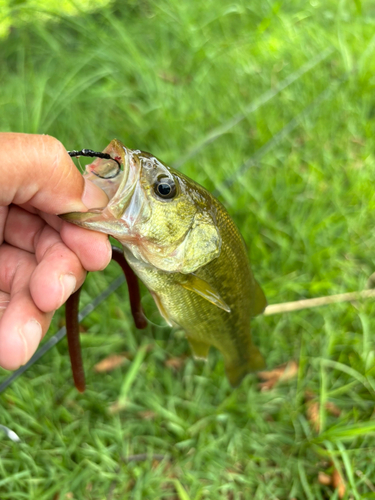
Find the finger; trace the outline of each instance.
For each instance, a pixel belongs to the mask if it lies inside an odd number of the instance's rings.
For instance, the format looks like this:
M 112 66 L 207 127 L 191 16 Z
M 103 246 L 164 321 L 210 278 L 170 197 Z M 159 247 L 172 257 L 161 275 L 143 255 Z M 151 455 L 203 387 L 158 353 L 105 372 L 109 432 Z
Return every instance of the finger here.
M 38 308 L 45 312 L 53 311 L 60 307 L 76 289 L 82 285 L 86 276 L 86 272 L 76 254 L 73 252 L 61 241 L 60 236 L 55 230 L 46 225 L 40 234 L 35 249 L 35 256 L 38 263 L 30 279 L 30 292 L 33 299 Z
M 32 253 L 34 253 L 35 245 L 35 241 L 38 237 L 46 224 L 43 219 L 42 219 L 37 215 L 32 214 L 15 205 L 11 205 L 9 208 L 8 216 L 5 223 L 4 232 L 4 239 L 8 244 Z
M 47 251 L 47 245 L 54 245 L 61 240 L 57 232 L 47 226 L 43 220 L 37 215 L 32 214 L 13 204 L 9 210 L 5 226 L 4 233 L 5 241 L 11 245 L 33 253 L 36 251 L 37 245 L 40 241 L 43 243 L 43 253 Z M 103 234 L 83 229 L 63 221 L 57 217 L 52 215 L 48 215 L 48 220 L 54 219 L 58 220 L 56 226 L 60 229 L 64 227 L 63 235 L 67 248 L 67 253 L 71 258 L 73 252 L 81 262 L 83 268 L 92 271 L 104 269 L 108 264 L 111 258 L 111 248 L 107 236 Z M 57 309 L 60 305 L 50 306 L 37 304 L 43 310 Z M 39 247 L 38 258 L 38 262 L 42 261 L 40 248 Z M 52 239 L 45 240 L 44 237 L 54 235 Z M 55 295 L 51 294 L 51 299 L 55 300 Z M 84 278 L 79 278 L 77 274 L 75 278 L 83 280 Z
M 10 300 L 0 320 L 0 366 L 9 369 L 16 369 L 27 362 L 36 350 L 44 333 L 47 331 L 52 317 L 52 313 L 44 313 L 38 309 L 31 297 L 29 290 L 29 281 L 36 264 L 35 257 L 28 253 L 5 244 L 0 247 L 0 260 L 2 264 L 0 270 L 0 289 L 4 292 L 10 294 Z
M 3 242 L 4 236 L 4 230 L 5 222 L 7 218 L 8 212 L 8 207 L 1 207 L 0 205 L 0 246 Z
M 110 262 L 112 254 L 111 246 L 107 235 L 94 231 L 86 230 L 73 225 L 59 219 L 59 230 L 62 238 L 65 243 L 72 251 L 78 255 L 84 268 L 89 271 L 95 271 L 104 269 Z M 100 190 L 103 196 L 100 199 L 97 195 L 96 188 L 92 182 L 85 179 L 86 186 L 83 201 L 88 208 L 98 208 L 106 206 L 108 199 L 104 192 Z
M 112 252 L 110 243 L 107 235 L 101 234 L 99 238 L 99 233 L 88 231 L 82 232 L 82 228 L 75 226 L 64 221 L 60 234 L 63 241 L 79 258 L 84 268 L 88 271 L 95 271 L 104 269 L 110 263 Z M 92 233 L 92 236 L 88 236 L 87 232 Z M 90 244 L 86 243 L 90 240 Z
M 0 205 L 19 204 L 29 203 L 36 208 L 49 213 L 57 214 L 72 211 L 87 211 L 82 199 L 85 188 L 84 180 L 61 143 L 56 139 L 50 136 L 44 135 L 9 133 L 0 133 L 0 175 L 2 186 L 0 197 Z M 97 189 L 97 194 L 100 198 L 102 191 L 94 186 L 89 189 Z
M 42 338 L 49 328 L 53 313 L 43 313 L 37 308 L 32 300 L 27 287 L 18 290 L 17 294 L 12 298 L 8 306 L 0 319 L 0 366 L 9 370 L 14 370 L 25 364 L 36 351 Z
M 97 208 L 101 208 L 106 206 L 108 202 L 108 198 L 105 192 L 98 188 L 97 185 L 92 182 L 86 178 L 83 178 L 84 184 L 84 191 L 82 196 L 82 200 L 86 207 L 92 209 Z M 31 202 L 16 204 L 30 213 L 37 214 L 49 223 L 49 219 L 54 224 L 50 224 L 57 230 L 60 228 L 58 223 L 61 219 L 56 218 L 56 216 L 38 209 L 33 206 Z
M 84 268 L 90 271 L 102 270 L 108 265 L 111 259 L 112 255 L 111 245 L 107 235 L 94 231 L 86 230 L 82 233 L 82 229 L 67 222 L 63 221 L 61 232 L 61 236 L 63 240 L 79 257 Z M 100 200 L 95 191 L 98 188 L 90 181 L 85 179 L 86 187 L 83 199 L 85 205 L 89 208 L 99 208 L 107 205 L 108 199 L 104 192 L 100 190 L 104 196 Z M 96 189 L 94 191 L 92 186 Z
M 0 320 L 7 306 L 8 306 L 10 299 L 10 295 L 4 292 L 0 291 Z
M 62 220 L 55 216 L 41 213 L 41 217 L 51 226 L 60 232 L 61 240 L 77 255 L 81 262 L 83 267 L 88 271 L 96 271 L 104 269 L 110 262 L 112 254 L 111 245 L 108 239 L 108 235 L 94 231 L 88 230 L 74 225 Z
M 108 235 L 94 231 L 88 230 L 74 225 L 62 220 L 55 216 L 41 213 L 41 217 L 50 225 L 60 232 L 61 239 L 79 258 L 84 268 L 88 271 L 96 271 L 104 269 L 110 262 L 112 254 L 111 245 L 108 239 Z

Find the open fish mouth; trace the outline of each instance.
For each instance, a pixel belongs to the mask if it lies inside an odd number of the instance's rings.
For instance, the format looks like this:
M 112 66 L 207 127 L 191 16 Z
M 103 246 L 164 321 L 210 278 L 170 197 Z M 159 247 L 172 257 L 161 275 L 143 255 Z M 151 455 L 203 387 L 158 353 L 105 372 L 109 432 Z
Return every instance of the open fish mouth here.
M 131 150 L 122 145 L 115 148 L 117 153 L 121 153 L 121 163 L 123 166 L 122 174 L 118 188 L 116 192 L 109 202 L 106 208 L 117 220 L 123 217 L 125 211 L 130 204 L 140 177 L 141 169 L 141 165 L 138 159 Z
M 124 237 L 129 233 L 129 229 L 141 220 L 149 217 L 149 209 L 147 201 L 140 185 L 141 163 L 136 153 L 123 145 L 120 141 L 113 140 L 103 152 L 110 155 L 112 159 L 103 159 L 99 158 L 86 167 L 85 177 L 106 192 L 109 199 L 107 206 L 103 208 L 92 209 L 88 212 L 75 212 L 59 215 L 62 219 L 88 229 L 99 231 L 118 237 Z M 118 169 L 118 164 L 122 165 L 122 170 Z

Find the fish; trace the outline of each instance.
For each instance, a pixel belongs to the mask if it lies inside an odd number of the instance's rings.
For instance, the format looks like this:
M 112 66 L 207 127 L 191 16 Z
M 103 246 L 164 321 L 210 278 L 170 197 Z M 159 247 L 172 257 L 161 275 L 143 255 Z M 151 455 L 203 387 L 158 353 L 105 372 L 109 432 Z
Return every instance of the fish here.
M 223 205 L 206 189 L 182 173 L 168 166 L 150 153 L 129 149 L 115 138 L 103 151 L 122 166 L 121 170 L 114 167 L 110 160 L 99 158 L 86 167 L 86 177 L 103 189 L 109 198 L 106 208 L 91 209 L 88 213 L 74 212 L 61 215 L 64 220 L 85 228 L 105 233 L 115 238 L 122 246 L 126 262 L 150 292 L 162 316 L 169 326 L 176 326 L 183 330 L 195 357 L 206 359 L 212 346 L 219 350 L 223 356 L 226 374 L 231 385 L 236 388 L 248 373 L 263 369 L 265 365 L 264 358 L 252 340 L 250 319 L 263 312 L 268 303 L 260 286 L 253 276 L 244 241 L 234 222 Z

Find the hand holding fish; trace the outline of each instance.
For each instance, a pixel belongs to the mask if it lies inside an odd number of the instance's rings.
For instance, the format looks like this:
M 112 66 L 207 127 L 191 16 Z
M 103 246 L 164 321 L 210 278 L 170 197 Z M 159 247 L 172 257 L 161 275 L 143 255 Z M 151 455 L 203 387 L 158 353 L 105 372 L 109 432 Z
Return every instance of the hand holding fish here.
M 49 136 L 8 133 L 0 133 L 0 349 L 0 366 L 9 369 L 15 369 L 29 360 L 49 326 L 54 311 L 64 303 L 72 292 L 83 283 L 87 271 L 101 270 L 108 264 L 111 255 L 110 246 L 106 235 L 86 230 L 62 221 L 56 214 L 74 211 L 86 212 L 88 208 L 105 206 L 108 200 L 103 191 L 89 181 L 84 180 L 60 142 Z
M 21 134 L 0 133 L 0 171 L 2 182 L 0 186 L 0 366 L 13 370 L 28 361 L 48 327 L 54 310 L 66 301 L 66 318 L 68 342 L 74 379 L 77 389 L 83 392 L 85 385 L 79 341 L 78 308 L 80 287 L 85 277 L 85 270 L 99 270 L 104 268 L 111 258 L 107 234 L 116 238 L 123 248 L 112 247 L 112 257 L 123 269 L 128 284 L 131 311 L 137 328 L 146 328 L 147 322 L 142 310 L 137 275 L 151 292 L 161 314 L 168 323 L 183 329 L 196 357 L 206 358 L 211 345 L 222 352 L 229 382 L 236 387 L 248 372 L 261 369 L 264 365 L 263 358 L 251 340 L 249 319 L 263 312 L 267 315 L 374 296 L 374 289 L 268 306 L 265 312 L 266 298 L 252 274 L 241 236 L 225 209 L 210 193 L 189 178 L 167 166 L 151 154 L 127 148 L 115 139 L 102 153 L 90 150 L 70 151 L 69 155 L 98 157 L 93 163 L 87 166 L 83 178 L 78 172 L 61 143 L 52 137 Z M 62 222 L 69 221 L 78 227 Z
M 150 291 L 162 315 L 170 325 L 176 325 L 184 330 L 195 356 L 206 358 L 211 345 L 222 351 L 229 381 L 235 387 L 249 371 L 261 369 L 264 362 L 250 335 L 250 318 L 263 311 L 266 303 L 263 293 L 251 272 L 242 238 L 223 206 L 201 186 L 182 174 L 170 168 L 148 153 L 127 148 L 115 139 L 102 153 L 86 150 L 71 152 L 71 156 L 98 156 L 97 160 L 87 167 L 83 178 L 76 169 L 61 143 L 51 137 L 0 133 L 0 170 L 2 181 L 0 189 L 0 366 L 13 370 L 28 361 L 48 328 L 53 312 L 68 299 L 66 310 L 68 342 L 76 388 L 84 391 L 84 377 L 79 343 L 78 314 L 79 289 L 85 278 L 85 270 L 101 270 L 110 261 L 110 250 L 107 235 L 112 235 L 123 247 L 113 249 L 112 258 L 120 264 L 127 278 L 132 312 L 137 328 L 144 328 L 146 324 L 140 303 L 137 275 Z

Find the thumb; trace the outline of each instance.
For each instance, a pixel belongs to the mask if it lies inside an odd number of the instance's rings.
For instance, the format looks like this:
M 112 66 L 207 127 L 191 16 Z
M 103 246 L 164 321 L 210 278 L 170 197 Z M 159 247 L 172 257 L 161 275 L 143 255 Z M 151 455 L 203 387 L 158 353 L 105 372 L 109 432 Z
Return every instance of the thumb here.
M 0 176 L 1 180 L 0 199 L 0 206 L 5 206 L 13 203 L 21 205 L 27 203 L 38 209 L 48 213 L 57 214 L 73 211 L 84 211 L 88 210 L 81 197 L 85 196 L 85 200 L 98 200 L 99 206 L 101 198 L 106 205 L 106 194 L 93 184 L 87 187 L 82 177 L 61 142 L 51 136 L 43 135 L 12 133 L 0 133 Z

